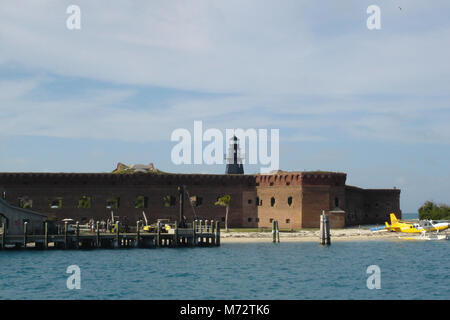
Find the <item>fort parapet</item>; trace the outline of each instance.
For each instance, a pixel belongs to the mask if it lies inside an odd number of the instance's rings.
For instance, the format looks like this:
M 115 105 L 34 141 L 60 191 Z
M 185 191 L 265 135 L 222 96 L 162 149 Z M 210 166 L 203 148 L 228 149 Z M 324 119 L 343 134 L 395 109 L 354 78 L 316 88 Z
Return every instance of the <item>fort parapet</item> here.
M 271 227 L 273 220 L 278 220 L 280 229 L 318 228 L 322 210 L 329 212 L 332 229 L 351 225 L 384 223 L 392 212 L 401 217 L 399 201 L 400 197 L 400 189 L 363 189 L 346 185 L 346 173 L 317 171 L 309 172 L 290 172 L 278 171 L 272 174 L 240 175 L 224 174 L 166 174 L 144 173 L 123 174 L 105 173 L 0 173 L 0 191 L 6 201 L 14 205 L 40 212 L 58 220 L 68 218 L 74 219 L 83 223 L 91 218 L 95 220 L 106 220 L 111 217 L 111 211 L 124 223 L 135 225 L 136 221 L 142 219 L 143 210 L 151 222 L 164 218 L 175 220 L 178 216 L 178 185 L 186 185 L 187 199 L 184 212 L 187 220 L 202 219 L 225 221 L 225 208 L 215 205 L 218 198 L 226 194 L 231 195 L 229 222 L 230 227 Z

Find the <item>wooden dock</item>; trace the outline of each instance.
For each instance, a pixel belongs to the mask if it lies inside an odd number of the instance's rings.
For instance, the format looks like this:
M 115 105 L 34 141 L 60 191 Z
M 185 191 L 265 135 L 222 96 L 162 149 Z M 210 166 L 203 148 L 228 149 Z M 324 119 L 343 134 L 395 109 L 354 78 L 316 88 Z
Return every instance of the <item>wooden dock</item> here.
M 0 249 L 73 249 L 114 248 L 151 248 L 168 247 L 172 248 L 179 247 L 205 247 L 220 246 L 220 225 L 218 221 L 208 221 L 197 220 L 190 224 L 186 224 L 183 228 L 178 227 L 177 222 L 168 225 L 171 227 L 168 230 L 158 223 L 152 232 L 143 231 L 139 222 L 137 223 L 135 232 L 120 232 L 121 228 L 119 222 L 115 224 L 114 232 L 105 232 L 99 229 L 99 222 L 96 223 L 96 228 L 93 232 L 80 230 L 78 223 L 72 232 L 69 232 L 68 224 L 66 223 L 63 230 L 60 234 L 49 234 L 47 222 L 44 225 L 44 234 L 40 235 L 28 234 L 25 222 L 23 235 L 9 235 L 5 224 L 3 225 L 0 236 Z

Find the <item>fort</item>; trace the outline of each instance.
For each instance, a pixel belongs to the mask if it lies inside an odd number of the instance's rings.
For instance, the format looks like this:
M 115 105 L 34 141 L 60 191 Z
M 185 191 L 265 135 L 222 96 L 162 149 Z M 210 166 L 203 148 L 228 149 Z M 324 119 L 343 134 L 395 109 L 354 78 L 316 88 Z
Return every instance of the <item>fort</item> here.
M 0 173 L 0 191 L 4 200 L 12 205 L 44 214 L 48 217 L 60 221 L 67 218 L 84 223 L 91 219 L 98 221 L 105 220 L 111 217 L 111 211 L 124 223 L 135 225 L 137 221 L 142 219 L 142 210 L 146 213 L 150 223 L 160 219 L 178 220 L 178 186 L 184 185 L 187 192 L 184 214 L 188 222 L 196 219 L 225 221 L 225 208 L 215 205 L 218 198 L 226 194 L 231 196 L 229 216 L 229 226 L 251 228 L 271 227 L 273 220 L 277 220 L 280 228 L 288 229 L 315 228 L 319 227 L 320 215 L 324 209 L 329 215 L 331 228 L 341 228 L 352 225 L 384 223 L 392 212 L 401 217 L 399 189 L 365 189 L 346 185 L 346 174 L 337 172 L 311 171 L 305 172 L 290 172 L 278 170 L 269 174 L 178 174 L 138 171 L 131 173 Z

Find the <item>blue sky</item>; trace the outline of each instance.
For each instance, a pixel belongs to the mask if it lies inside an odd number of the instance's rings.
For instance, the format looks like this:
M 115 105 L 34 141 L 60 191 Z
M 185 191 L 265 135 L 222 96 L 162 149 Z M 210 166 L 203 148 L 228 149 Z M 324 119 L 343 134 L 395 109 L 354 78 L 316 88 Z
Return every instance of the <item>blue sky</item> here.
M 450 26 L 448 1 L 373 1 L 348 0 L 336 1 L 262 0 L 217 1 L 213 0 L 171 1 L 42 1 L 5 2 L 0 5 L 0 109 L 2 120 L 0 128 L 0 171 L 110 172 L 117 163 L 153 163 L 162 170 L 176 172 L 223 173 L 224 165 L 173 165 L 170 159 L 170 152 L 175 143 L 170 141 L 171 132 L 178 128 L 193 129 L 194 120 L 202 120 L 204 128 L 259 128 L 280 130 L 280 168 L 284 170 L 330 170 L 347 172 L 347 184 L 368 188 L 402 188 L 401 203 L 403 212 L 414 212 L 426 199 L 449 204 L 450 176 L 449 160 L 450 125 Z M 66 7 L 75 3 L 81 7 L 81 30 L 70 31 L 66 27 Z M 375 3 L 381 8 L 381 30 L 368 30 L 366 8 Z M 259 167 L 246 165 L 246 173 L 258 172 Z

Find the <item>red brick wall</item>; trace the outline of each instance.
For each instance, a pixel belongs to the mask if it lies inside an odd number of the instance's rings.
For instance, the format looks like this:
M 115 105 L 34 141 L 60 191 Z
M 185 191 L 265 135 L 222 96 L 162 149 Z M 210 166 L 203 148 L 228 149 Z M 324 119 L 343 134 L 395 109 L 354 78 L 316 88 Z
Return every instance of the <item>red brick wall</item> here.
M 320 215 L 322 214 L 322 210 L 328 211 L 330 208 L 330 186 L 324 185 L 311 185 L 309 186 L 303 186 L 302 191 L 302 228 L 318 228 L 320 224 Z
M 345 217 L 345 212 L 341 211 L 343 212 L 329 212 L 327 213 L 329 217 L 330 221 L 330 228 L 344 228 L 346 224 Z
M 346 186 L 346 225 L 370 224 L 383 224 L 390 219 L 388 215 L 394 212 L 399 219 L 401 217 L 400 202 L 400 190 L 396 189 L 363 189 L 350 186 Z
M 253 176 L 197 175 L 169 175 L 161 176 L 144 174 L 124 175 L 100 174 L 0 174 L 0 191 L 6 191 L 6 200 L 17 206 L 19 202 L 19 197 L 26 196 L 33 200 L 32 210 L 50 215 L 54 215 L 59 219 L 70 218 L 81 221 L 83 219 L 105 220 L 110 218 L 111 209 L 106 208 L 107 199 L 113 197 L 120 197 L 120 205 L 118 209 L 112 209 L 122 222 L 126 219 L 130 225 L 134 225 L 138 219 L 142 219 L 142 211 L 144 210 L 150 223 L 159 218 L 177 219 L 179 215 L 178 185 L 186 185 L 190 196 L 196 195 L 202 198 L 202 204 L 195 209 L 198 219 L 221 220 L 225 217 L 225 208 L 214 205 L 218 197 L 225 194 L 230 194 L 232 199 L 230 207 L 229 218 L 229 226 L 241 226 L 243 213 L 243 193 L 254 189 Z M 91 207 L 85 209 L 77 208 L 78 200 L 83 196 L 91 196 Z M 184 210 L 184 214 L 188 220 L 192 221 L 194 214 L 186 194 Z M 148 208 L 135 208 L 135 201 L 138 196 L 148 197 Z M 176 197 L 176 205 L 169 207 L 164 206 L 163 197 L 170 195 Z M 50 200 L 62 197 L 62 209 L 50 209 Z
M 280 229 L 294 229 L 301 228 L 302 218 L 302 191 L 301 187 L 295 185 L 293 186 L 281 186 L 261 186 L 257 187 L 257 195 L 262 202 L 262 206 L 258 206 L 259 227 L 272 227 L 271 219 L 277 220 Z M 289 197 L 292 197 L 292 202 L 290 206 L 288 201 Z M 272 207 L 272 197 L 275 201 Z
M 270 219 L 278 220 L 280 228 L 318 228 L 321 211 L 335 209 L 335 199 L 338 198 L 340 208 L 346 212 L 344 219 L 346 225 L 373 223 L 384 223 L 390 212 L 394 212 L 400 219 L 401 215 L 399 204 L 400 190 L 374 190 L 345 186 L 346 175 L 342 173 L 312 172 L 293 172 L 270 175 L 224 175 L 172 174 L 162 175 L 144 174 L 118 175 L 114 174 L 0 173 L 0 191 L 6 191 L 6 200 L 14 205 L 18 205 L 19 197 L 28 196 L 33 202 L 32 210 L 55 216 L 59 219 L 70 218 L 77 220 L 85 219 L 105 220 L 110 217 L 110 210 L 106 209 L 107 198 L 120 197 L 120 207 L 113 212 L 123 220 L 127 216 L 128 223 L 134 225 L 137 219 L 142 219 L 143 209 L 151 223 L 158 218 L 177 219 L 179 210 L 177 185 L 186 185 L 190 196 L 198 196 L 202 198 L 202 204 L 195 209 L 197 218 L 224 221 L 225 209 L 214 204 L 219 196 L 229 193 L 232 197 L 229 215 L 229 227 L 271 227 Z M 77 209 L 78 199 L 83 195 L 91 197 L 91 209 Z M 148 196 L 148 208 L 137 209 L 133 206 L 137 196 Z M 177 200 L 173 207 L 164 207 L 162 197 L 172 194 Z M 184 216 L 190 221 L 194 218 L 194 213 L 186 196 Z M 56 198 L 63 198 L 63 209 L 50 209 L 49 202 Z M 331 217 L 332 225 L 342 225 L 342 216 Z M 256 197 L 262 200 L 262 206 L 257 206 Z M 292 205 L 288 204 L 288 197 L 292 197 Z M 272 196 L 275 200 L 275 205 L 271 205 Z

